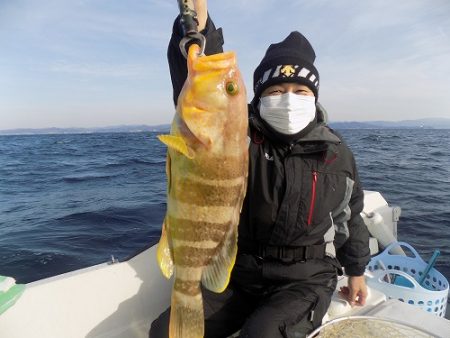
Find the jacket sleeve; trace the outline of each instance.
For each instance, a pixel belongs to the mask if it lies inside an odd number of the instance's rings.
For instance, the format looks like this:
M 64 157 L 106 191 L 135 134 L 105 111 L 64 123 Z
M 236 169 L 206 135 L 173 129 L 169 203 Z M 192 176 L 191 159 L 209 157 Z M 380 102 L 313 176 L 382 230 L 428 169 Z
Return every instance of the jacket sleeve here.
M 365 268 L 370 259 L 369 238 L 369 232 L 360 214 L 362 212 L 364 204 L 364 194 L 361 185 L 354 158 L 352 154 L 351 158 L 354 176 L 354 183 L 351 198 L 349 204 L 351 215 L 348 224 L 349 237 L 346 241 L 337 251 L 337 257 L 339 261 L 345 269 L 346 274 L 350 276 L 360 276 L 364 274 Z
M 173 27 L 172 33 L 168 48 L 167 54 L 173 90 L 173 96 L 174 104 L 177 105 L 177 100 L 187 76 L 187 64 L 185 59 L 180 50 L 179 44 L 182 38 L 182 29 L 180 23 L 180 17 L 178 16 L 175 20 Z M 223 51 L 222 47 L 224 42 L 221 28 L 217 29 L 216 28 L 213 22 L 208 15 L 205 29 L 201 33 L 206 37 L 205 54 L 208 55 L 219 53 Z

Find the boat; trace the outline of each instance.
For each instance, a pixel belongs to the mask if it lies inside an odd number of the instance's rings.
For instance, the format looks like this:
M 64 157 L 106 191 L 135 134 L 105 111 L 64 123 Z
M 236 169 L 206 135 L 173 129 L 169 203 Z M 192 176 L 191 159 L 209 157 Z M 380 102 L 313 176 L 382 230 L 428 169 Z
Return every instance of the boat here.
M 119 262 L 113 258 L 108 262 L 29 283 L 23 286 L 15 286 L 12 278 L 0 280 L 0 295 L 3 286 L 3 296 L 15 288 L 15 294 L 8 298 L 0 298 L 0 338 L 23 338 L 28 337 L 51 338 L 138 338 L 147 337 L 151 322 L 170 305 L 171 282 L 162 276 L 156 261 L 156 245 L 143 249 L 126 260 Z M 322 336 L 319 330 L 350 321 L 357 327 L 358 322 L 370 326 L 370 330 L 379 330 L 380 335 L 375 335 L 379 331 L 371 331 L 375 336 L 386 336 L 381 329 L 396 332 L 394 327 L 401 327 L 405 330 L 414 330 L 414 336 L 423 337 L 450 337 L 450 320 L 428 312 L 394 298 L 390 299 L 382 292 L 370 287 L 366 306 L 352 308 L 338 293 L 339 287 L 346 284 L 346 277 L 340 277 L 328 311 L 324 318 L 322 327 L 314 332 L 314 336 Z M 399 207 L 389 205 L 378 191 L 364 191 L 365 204 L 363 215 L 368 226 L 375 220 L 382 220 L 384 232 L 370 238 L 370 248 L 372 256 L 378 254 L 386 243 L 397 237 L 397 225 L 401 212 Z M 346 329 L 354 326 L 345 324 Z

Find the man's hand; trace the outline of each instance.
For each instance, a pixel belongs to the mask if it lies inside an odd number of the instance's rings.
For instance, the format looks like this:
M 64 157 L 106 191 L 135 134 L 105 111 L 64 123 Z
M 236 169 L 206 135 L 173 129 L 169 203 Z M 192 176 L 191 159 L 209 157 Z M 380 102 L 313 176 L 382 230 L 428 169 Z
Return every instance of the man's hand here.
M 368 293 L 364 275 L 362 276 L 348 276 L 348 287 L 341 287 L 340 293 L 346 297 L 352 307 L 356 304 L 361 306 L 365 305 L 365 303 Z
M 207 16 L 207 0 L 194 0 L 194 8 L 197 14 L 197 18 L 199 23 L 198 28 L 199 32 L 203 30 L 206 26 Z

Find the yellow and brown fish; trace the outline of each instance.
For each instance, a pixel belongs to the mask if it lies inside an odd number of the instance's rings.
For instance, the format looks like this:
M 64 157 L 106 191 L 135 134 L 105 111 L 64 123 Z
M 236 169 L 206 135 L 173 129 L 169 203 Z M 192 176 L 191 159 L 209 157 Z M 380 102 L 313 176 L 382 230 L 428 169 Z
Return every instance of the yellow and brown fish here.
M 236 64 L 236 58 L 234 52 L 229 52 L 207 56 L 199 56 L 199 49 L 197 45 L 192 45 L 189 50 L 187 62 L 188 66 L 188 76 L 178 100 L 177 111 L 172 124 L 170 135 L 159 135 L 159 139 L 168 146 L 167 165 L 167 211 L 157 252 L 158 261 L 163 274 L 168 278 L 174 273 L 175 279 L 172 293 L 169 336 L 173 338 L 204 337 L 204 320 L 202 296 L 200 284 L 213 292 L 222 292 L 227 287 L 237 252 L 237 227 L 246 189 L 248 169 L 248 118 L 245 87 Z

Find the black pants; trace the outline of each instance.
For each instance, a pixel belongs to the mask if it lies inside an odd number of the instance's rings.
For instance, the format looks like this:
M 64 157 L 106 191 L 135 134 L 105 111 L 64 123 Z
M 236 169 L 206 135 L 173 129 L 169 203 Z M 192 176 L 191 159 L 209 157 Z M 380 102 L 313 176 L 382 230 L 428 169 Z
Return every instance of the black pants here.
M 233 270 L 232 279 L 228 288 L 221 295 L 202 289 L 203 296 L 205 320 L 205 338 L 224 338 L 240 330 L 240 337 L 253 338 L 300 337 L 304 336 L 320 325 L 330 303 L 331 296 L 336 286 L 336 266 L 331 259 L 317 260 L 287 264 L 277 261 L 264 261 L 249 255 L 239 255 Z M 170 309 L 164 312 L 152 323 L 150 331 L 150 338 L 168 338 L 168 332 Z

